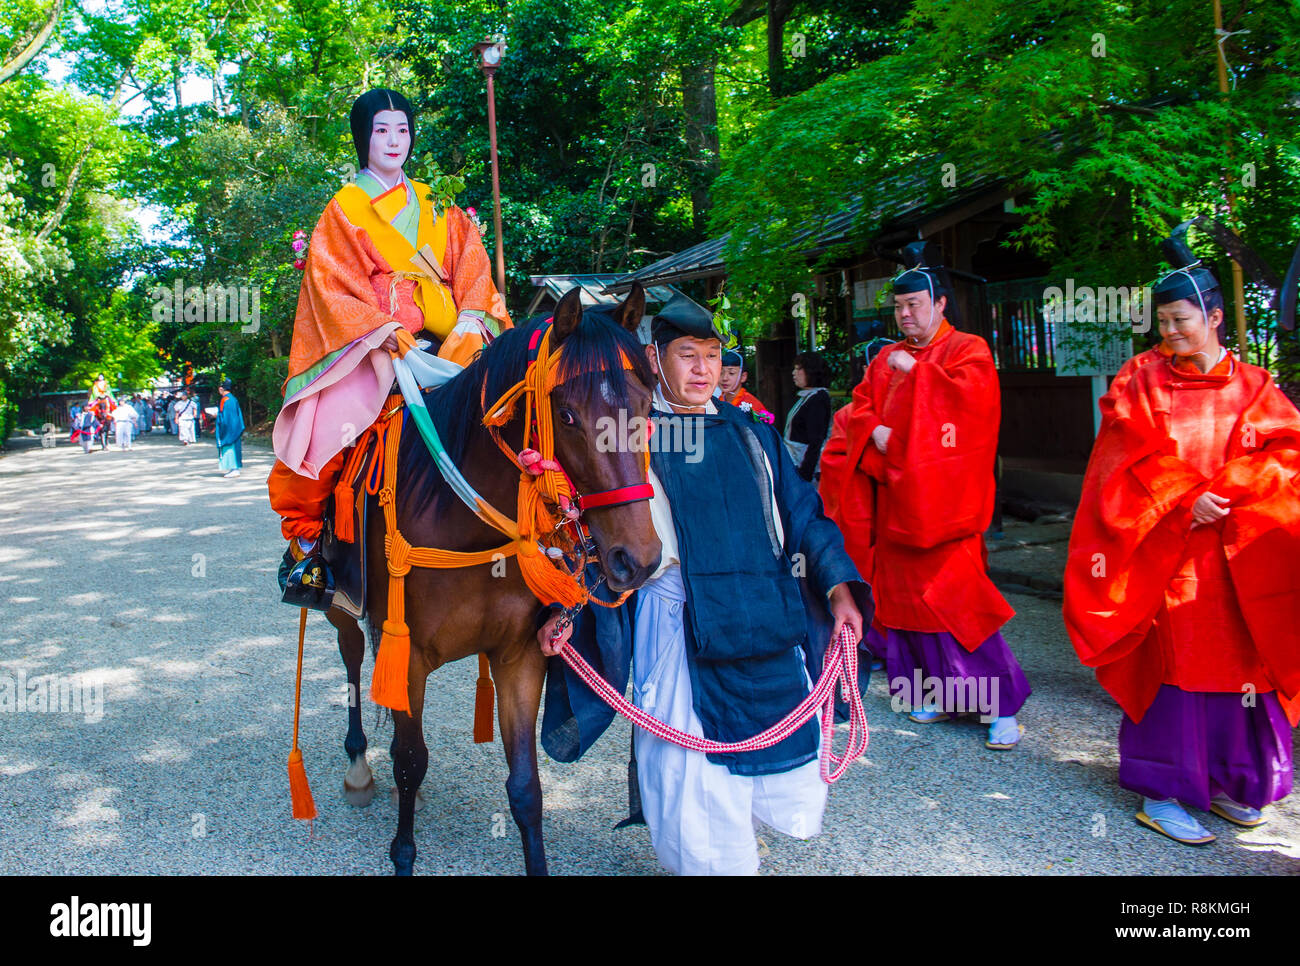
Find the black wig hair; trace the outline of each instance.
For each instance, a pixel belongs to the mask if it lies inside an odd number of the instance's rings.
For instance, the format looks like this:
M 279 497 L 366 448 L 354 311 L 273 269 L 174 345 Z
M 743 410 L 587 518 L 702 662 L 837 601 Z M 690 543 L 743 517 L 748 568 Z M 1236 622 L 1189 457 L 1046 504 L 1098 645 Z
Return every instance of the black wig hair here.
M 406 114 L 411 137 L 411 146 L 403 165 L 414 154 L 415 142 L 415 117 L 409 101 L 400 93 L 389 89 L 373 89 L 358 97 L 353 105 L 350 114 L 350 125 L 358 160 L 358 171 L 369 165 L 369 149 L 374 117 L 377 113 L 387 110 L 399 110 Z

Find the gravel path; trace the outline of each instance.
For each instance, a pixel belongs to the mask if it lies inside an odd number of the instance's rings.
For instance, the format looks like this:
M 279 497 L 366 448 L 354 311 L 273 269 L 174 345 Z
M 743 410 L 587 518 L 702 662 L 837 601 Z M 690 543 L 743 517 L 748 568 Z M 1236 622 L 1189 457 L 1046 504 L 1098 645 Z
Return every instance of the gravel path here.
M 183 450 L 173 437 L 152 435 L 127 453 L 27 447 L 0 459 L 0 689 L 24 676 L 84 674 L 104 681 L 102 717 L 82 712 L 0 714 L 0 871 L 20 873 L 388 874 L 387 848 L 395 828 L 388 730 L 367 702 L 366 723 L 380 796 L 365 810 L 343 802 L 344 676 L 331 629 L 318 614 L 309 621 L 302 744 L 320 813 L 313 835 L 289 817 L 285 767 L 292 717 L 296 613 L 279 603 L 273 577 L 283 546 L 265 493 L 270 451 L 250 445 L 241 479 L 221 479 L 210 438 Z M 892 712 L 879 674 L 866 701 L 873 730 L 869 752 L 832 791 L 825 835 L 805 844 L 765 831 L 765 873 L 803 873 L 1292 873 L 1300 869 L 1300 807 L 1292 799 L 1270 809 L 1271 823 L 1246 833 L 1212 816 L 1203 819 L 1220 840 L 1206 849 L 1184 848 L 1135 825 L 1135 797 L 1116 786 L 1118 712 L 1067 646 L 1056 602 L 1012 595 L 1018 613 L 1005 632 L 1036 690 L 1021 717 L 1028 734 L 1014 753 L 987 752 L 978 723 L 915 725 Z M 475 664 L 465 660 L 432 676 L 425 731 L 431 754 L 424 810 L 416 815 L 417 873 L 521 873 L 522 860 L 504 789 L 506 768 L 499 744 L 475 746 L 470 740 Z M 658 873 L 646 829 L 611 830 L 625 812 L 626 723 L 621 721 L 575 766 L 542 761 L 548 854 L 554 874 Z

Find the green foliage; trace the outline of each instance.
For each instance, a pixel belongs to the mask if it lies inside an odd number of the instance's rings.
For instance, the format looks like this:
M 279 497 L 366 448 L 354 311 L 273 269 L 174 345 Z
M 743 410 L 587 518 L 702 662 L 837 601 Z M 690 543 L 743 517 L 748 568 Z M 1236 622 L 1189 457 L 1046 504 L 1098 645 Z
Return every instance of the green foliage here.
M 807 276 L 806 260 L 783 244 L 798 229 L 818 226 L 853 202 L 861 203 L 852 246 L 860 251 L 897 199 L 897 174 L 920 174 L 930 187 L 926 200 L 939 204 L 959 196 L 977 170 L 1008 176 L 1025 221 L 1010 240 L 1049 262 L 1054 277 L 1075 277 L 1083 284 L 1136 284 L 1154 277 L 1159 266 L 1155 243 L 1177 222 L 1204 212 L 1226 219 L 1226 191 L 1236 194 L 1235 227 L 1274 267 L 1283 267 L 1300 228 L 1300 187 L 1293 136 L 1298 121 L 1294 67 L 1300 56 L 1300 6 L 1247 4 L 1228 10 L 1228 30 L 1245 31 L 1225 44 L 1236 87 L 1225 97 L 1217 93 L 1213 26 L 1207 4 L 1194 0 L 1155 5 L 1083 0 L 915 0 L 886 56 L 827 79 L 775 105 L 732 152 L 715 187 L 714 229 L 733 232 L 728 254 L 733 300 L 762 326 L 776 323 Z M 955 187 L 941 185 L 941 164 L 957 164 Z M 824 266 L 844 250 L 819 259 Z
M 765 16 L 742 17 L 740 0 L 336 0 L 315 4 L 117 0 L 76 8 L 47 50 L 71 66 L 66 87 L 45 80 L 38 60 L 0 90 L 0 377 L 18 394 L 72 382 L 99 368 L 140 378 L 187 363 L 235 379 L 255 423 L 277 411 L 301 278 L 291 246 L 294 231 L 310 232 L 326 202 L 357 167 L 346 114 L 355 96 L 374 85 L 403 89 L 418 111 L 411 176 L 429 183 L 439 206 L 477 207 L 494 250 L 485 81 L 469 48 L 487 37 L 504 39 L 507 55 L 495 78 L 508 301 L 516 311 L 531 297 L 533 274 L 627 271 L 701 240 L 707 228 L 730 232 L 728 310 L 746 344 L 791 314 L 793 295 L 808 292 L 808 262 L 784 244 L 856 202 L 855 245 L 870 236 L 893 211 L 898 174 L 919 175 L 921 199 L 941 203 L 982 169 L 1010 176 L 1024 220 L 1011 240 L 1080 282 L 1134 284 L 1155 277 L 1154 241 L 1173 219 L 1223 211 L 1226 187 L 1236 193 L 1235 225 L 1270 264 L 1283 266 L 1300 228 L 1300 157 L 1295 146 L 1300 10 L 1295 4 L 1229 4 L 1227 49 L 1236 87 L 1226 98 L 1217 93 L 1208 5 L 1199 0 L 1155 4 L 1092 0 L 792 0 L 784 27 L 780 80 L 769 75 Z M 257 293 L 259 322 L 160 313 L 160 294 L 181 291 Z M 0 50 L 41 21 L 42 0 L 0 0 Z M 1253 310 L 1259 347 L 1280 353 L 1267 307 Z M 944 161 L 957 163 L 955 189 L 940 181 Z M 154 228 L 143 238 L 132 209 Z
M 118 289 L 112 292 L 109 303 L 98 312 L 91 325 L 92 349 L 88 358 L 78 361 L 67 374 L 73 385 L 90 385 L 99 372 L 105 373 L 113 384 L 134 387 L 147 385 L 162 372 L 162 365 L 154 339 L 158 327 L 150 318 L 149 308 L 137 293 Z
M 429 199 L 432 203 L 436 212 L 440 213 L 455 205 L 457 197 L 465 190 L 466 182 L 463 172 L 451 175 L 443 173 L 431 160 L 425 167 L 423 177 L 427 179 L 427 183 L 430 189 Z
M 45 301 L 42 296 L 72 267 L 66 246 L 58 240 L 39 237 L 39 219 L 30 212 L 24 197 L 24 158 L 0 158 L 0 294 L 0 375 L 28 369 L 40 353 L 42 346 L 67 343 L 71 330 L 67 315 Z M 0 116 L 0 137 L 7 137 L 9 128 L 4 116 Z
M 405 0 L 397 7 L 404 35 L 398 50 L 413 72 L 414 101 L 421 114 L 418 139 L 441 169 L 457 170 L 470 161 L 462 204 L 491 211 L 490 175 L 484 82 L 469 47 L 488 36 L 504 36 L 508 51 L 495 81 L 507 274 L 516 294 L 531 295 L 528 274 L 622 271 L 701 239 L 691 226 L 689 193 L 709 178 L 695 169 L 683 124 L 682 66 L 714 56 L 732 33 L 719 26 L 728 4 L 713 0 L 627 2 L 623 0 L 524 0 L 503 5 L 487 0 L 474 0 L 451 7 L 435 0 Z M 484 241 L 494 247 L 490 231 Z
M 18 406 L 4 380 L 0 380 L 0 449 L 5 448 L 17 425 Z

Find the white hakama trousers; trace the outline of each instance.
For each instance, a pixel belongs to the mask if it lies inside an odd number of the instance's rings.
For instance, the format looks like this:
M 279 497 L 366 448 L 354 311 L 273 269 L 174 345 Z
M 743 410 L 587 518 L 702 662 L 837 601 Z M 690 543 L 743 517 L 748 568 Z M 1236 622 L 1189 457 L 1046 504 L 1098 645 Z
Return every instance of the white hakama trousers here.
M 803 840 L 820 833 L 828 794 L 815 759 L 785 773 L 762 776 L 734 775 L 724 766 L 710 762 L 705 754 L 680 748 L 637 727 L 634 739 L 642 807 L 658 859 L 672 873 L 686 875 L 754 875 L 759 863 L 755 829 L 758 821 Z M 679 566 L 673 566 L 639 590 L 636 617 L 634 661 L 634 703 L 660 720 L 684 732 L 703 737 L 702 725 L 694 710 L 684 631 L 685 596 Z M 803 695 L 791 697 L 791 710 Z
M 131 448 L 134 427 L 130 421 L 115 421 L 114 425 L 115 429 L 115 441 L 120 449 L 124 450 Z

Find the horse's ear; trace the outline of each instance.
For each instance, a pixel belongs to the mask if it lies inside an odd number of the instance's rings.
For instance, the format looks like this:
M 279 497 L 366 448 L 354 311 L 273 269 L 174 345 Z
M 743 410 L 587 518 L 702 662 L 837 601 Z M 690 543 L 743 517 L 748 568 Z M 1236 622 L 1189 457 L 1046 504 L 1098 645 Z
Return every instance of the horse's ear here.
M 556 348 L 570 335 L 576 330 L 581 321 L 583 312 L 582 308 L 579 288 L 575 287 L 562 297 L 553 313 L 552 328 L 550 343 L 552 350 Z
M 624 301 L 615 309 L 614 314 L 615 319 L 623 328 L 635 334 L 644 314 L 646 301 L 645 292 L 639 281 L 634 281 L 633 285 Z

